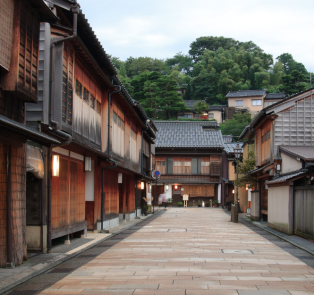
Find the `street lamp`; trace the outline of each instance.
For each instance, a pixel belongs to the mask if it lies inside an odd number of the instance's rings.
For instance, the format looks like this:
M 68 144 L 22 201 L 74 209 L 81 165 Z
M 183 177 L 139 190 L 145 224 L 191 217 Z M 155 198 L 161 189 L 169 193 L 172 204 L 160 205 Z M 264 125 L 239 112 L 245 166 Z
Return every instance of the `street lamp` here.
M 234 214 L 234 218 L 233 222 L 238 222 L 238 212 L 240 211 L 239 207 L 238 190 L 238 168 L 239 162 L 241 155 L 242 149 L 239 144 L 239 142 L 238 141 L 236 147 L 234 147 L 234 151 L 236 163 L 236 190 L 235 199 L 234 210 L 235 210 Z

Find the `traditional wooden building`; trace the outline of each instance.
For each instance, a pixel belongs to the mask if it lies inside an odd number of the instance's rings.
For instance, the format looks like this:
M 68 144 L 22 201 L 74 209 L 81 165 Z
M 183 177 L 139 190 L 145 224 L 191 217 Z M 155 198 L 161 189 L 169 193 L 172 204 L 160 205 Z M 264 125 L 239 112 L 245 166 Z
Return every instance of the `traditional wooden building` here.
M 29 205 L 31 201 L 26 195 L 26 170 L 42 179 L 48 168 L 44 156 L 34 148 L 28 146 L 29 141 L 34 145 L 42 145 L 44 153 L 53 144 L 60 144 L 60 141 L 42 133 L 38 130 L 34 130 L 25 126 L 25 102 L 36 104 L 38 100 L 39 76 L 39 31 L 40 21 L 54 22 L 58 19 L 50 10 L 42 0 L 31 0 L 27 1 L 13 0 L 3 0 L 0 4 L 0 113 L 0 233 L 0 267 L 13 267 L 22 263 L 27 257 L 27 240 L 33 235 L 27 231 L 27 221 L 33 218 L 41 222 L 45 219 L 39 203 L 32 213 Z
M 302 151 L 302 147 L 314 147 L 314 136 L 313 138 L 314 125 L 313 121 L 314 113 L 313 88 L 305 91 L 298 93 L 265 108 L 254 118 L 248 129 L 255 134 L 255 145 L 256 169 L 251 171 L 249 175 L 257 179 L 257 184 L 256 189 L 252 192 L 251 215 L 253 219 L 268 219 L 270 226 L 271 221 L 278 212 L 284 208 L 293 208 L 293 190 L 292 190 L 290 199 L 283 199 L 282 206 L 277 208 L 278 202 L 270 199 L 269 188 L 277 185 L 280 181 L 275 181 L 274 178 L 279 178 L 281 174 L 286 174 L 289 170 L 282 173 L 282 167 L 291 164 L 292 160 L 284 158 L 285 151 L 293 147 L 299 147 Z M 284 177 L 284 183 L 288 183 L 288 180 L 292 181 L 294 177 Z M 270 195 L 277 200 L 280 196 L 275 193 Z M 294 166 L 298 170 L 302 169 L 300 167 Z M 293 175 L 296 171 L 290 171 Z M 298 158 L 302 159 L 301 154 Z
M 158 195 L 164 191 L 168 197 L 173 200 L 173 205 L 176 205 L 183 200 L 182 196 L 186 194 L 189 195 L 188 206 L 198 206 L 198 201 L 205 202 L 209 202 L 209 200 L 216 200 L 221 203 L 222 163 L 222 155 L 224 146 L 221 131 L 219 131 L 217 122 L 189 121 L 157 121 L 155 123 L 158 129 L 156 140 L 156 150 L 155 167 L 161 174 L 159 184 L 154 191 L 156 205 Z
M 40 69 L 39 76 L 39 103 L 35 105 L 26 104 L 26 124 L 31 128 L 42 131 L 60 141 L 62 145 L 55 145 L 50 152 L 51 170 L 44 182 L 38 183 L 38 179 L 28 178 L 27 187 L 33 187 L 37 194 L 29 193 L 39 199 L 43 198 L 42 189 L 47 184 L 47 224 L 42 231 L 40 224 L 34 222 L 28 225 L 29 230 L 38 234 L 47 233 L 47 251 L 51 250 L 51 240 L 65 236 L 68 243 L 71 234 L 81 234 L 87 230 L 98 231 L 118 225 L 122 221 L 134 218 L 140 213 L 140 202 L 142 195 L 146 196 L 147 180 L 151 180 L 150 176 L 152 152 L 156 129 L 155 125 L 147 116 L 140 104 L 132 99 L 117 77 L 117 71 L 102 47 L 76 1 L 56 1 L 50 0 L 48 5 L 58 20 L 55 24 L 40 23 L 39 58 Z M 28 243 L 29 249 L 38 250 L 39 240 L 34 239 Z

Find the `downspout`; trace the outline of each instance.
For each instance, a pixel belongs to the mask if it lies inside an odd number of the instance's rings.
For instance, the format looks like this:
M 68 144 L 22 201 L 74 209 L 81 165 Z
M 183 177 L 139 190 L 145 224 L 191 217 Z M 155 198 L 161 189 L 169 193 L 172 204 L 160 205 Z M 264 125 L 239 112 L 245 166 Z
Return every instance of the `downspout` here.
M 13 259 L 12 246 L 12 198 L 11 177 L 11 145 L 7 145 L 7 236 L 6 241 L 7 253 L 7 257 L 6 268 L 13 268 L 15 267 Z
M 51 68 L 50 77 L 50 123 L 54 125 L 55 127 L 54 131 L 58 136 L 58 134 L 62 136 L 62 137 L 66 137 L 69 139 L 62 145 L 68 144 L 72 142 L 72 137 L 71 135 L 60 130 L 59 129 L 59 124 L 57 121 L 53 120 L 54 99 L 54 95 L 53 91 L 54 87 L 54 68 L 53 57 L 55 46 L 56 44 L 63 43 L 70 40 L 77 38 L 77 21 L 78 15 L 80 8 L 80 6 L 75 2 L 72 6 L 71 10 L 73 14 L 73 33 L 71 36 L 52 42 L 51 47 L 51 51 L 50 64 Z
M 101 230 L 103 230 L 104 212 L 104 203 L 105 199 L 104 186 L 104 171 L 108 169 L 112 169 L 117 167 L 117 163 L 115 160 L 108 158 L 110 159 L 106 160 L 114 165 L 102 168 L 102 183 L 101 202 Z M 111 91 L 108 94 L 108 130 L 107 149 L 107 153 L 108 157 L 110 157 L 110 128 L 111 100 L 111 94 L 113 93 L 117 93 L 121 91 L 121 86 L 119 85 L 113 85 L 114 88 L 118 88 L 117 90 Z

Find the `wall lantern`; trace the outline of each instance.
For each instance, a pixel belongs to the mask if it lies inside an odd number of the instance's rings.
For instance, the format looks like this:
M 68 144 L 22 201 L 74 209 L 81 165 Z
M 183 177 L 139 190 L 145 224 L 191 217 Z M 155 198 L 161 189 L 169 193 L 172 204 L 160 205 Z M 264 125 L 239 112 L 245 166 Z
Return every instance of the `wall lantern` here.
M 123 178 L 122 177 L 122 173 L 118 173 L 118 183 L 121 184 L 122 184 Z
M 53 155 L 52 164 L 52 176 L 60 177 L 59 176 L 59 156 L 57 155 Z
M 91 169 L 91 157 L 85 157 L 85 171 L 89 171 L 90 173 Z
M 165 187 L 165 190 L 168 191 L 169 190 L 169 186 L 168 183 Z
M 175 185 L 175 189 L 178 189 L 178 187 L 179 186 Z
M 249 188 L 249 185 L 247 183 L 246 185 L 246 190 L 250 189 Z
M 141 190 L 145 189 L 144 188 L 144 182 L 141 182 Z
M 234 194 L 234 188 L 232 191 L 232 194 Z

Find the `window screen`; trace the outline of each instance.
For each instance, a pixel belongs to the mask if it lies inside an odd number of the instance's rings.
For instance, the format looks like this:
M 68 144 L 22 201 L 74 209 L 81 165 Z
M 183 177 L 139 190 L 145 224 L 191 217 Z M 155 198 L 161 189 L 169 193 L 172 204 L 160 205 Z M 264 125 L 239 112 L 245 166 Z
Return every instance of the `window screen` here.
M 166 173 L 169 174 L 173 174 L 173 158 L 167 158 L 166 161 L 167 165 L 167 169 Z

